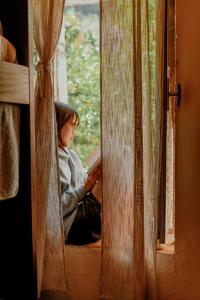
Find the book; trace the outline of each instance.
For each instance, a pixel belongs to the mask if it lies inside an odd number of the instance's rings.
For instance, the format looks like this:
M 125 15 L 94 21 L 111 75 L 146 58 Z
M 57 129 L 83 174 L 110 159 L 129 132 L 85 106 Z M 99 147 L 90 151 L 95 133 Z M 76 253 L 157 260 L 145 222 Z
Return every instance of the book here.
M 88 170 L 88 174 L 92 172 L 94 169 L 95 168 L 99 165 L 101 165 L 101 156 L 100 147 L 98 147 L 89 158 L 90 159 L 87 159 Z
M 101 157 L 99 156 L 95 161 L 89 168 L 88 170 L 88 174 L 89 174 L 97 167 L 101 165 Z

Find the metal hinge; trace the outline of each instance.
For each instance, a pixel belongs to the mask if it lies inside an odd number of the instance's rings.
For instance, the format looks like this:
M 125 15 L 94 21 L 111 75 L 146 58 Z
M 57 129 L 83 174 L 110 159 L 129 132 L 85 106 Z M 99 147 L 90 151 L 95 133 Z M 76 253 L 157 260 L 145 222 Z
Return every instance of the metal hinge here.
M 179 82 L 176 86 L 176 90 L 173 92 L 169 92 L 168 95 L 170 97 L 176 97 L 176 106 L 179 107 L 181 102 L 181 86 Z

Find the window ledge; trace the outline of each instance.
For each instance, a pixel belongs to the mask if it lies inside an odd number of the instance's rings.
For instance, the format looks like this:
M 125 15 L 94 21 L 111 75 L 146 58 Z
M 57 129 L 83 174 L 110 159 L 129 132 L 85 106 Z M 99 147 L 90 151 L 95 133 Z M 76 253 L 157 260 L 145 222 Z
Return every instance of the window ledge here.
M 162 244 L 160 244 L 157 248 L 157 253 L 162 254 L 166 254 L 173 255 L 175 252 L 175 245 L 174 243 L 170 245 Z
M 65 247 L 69 247 L 67 246 L 73 247 L 88 248 L 101 248 L 102 244 L 102 242 L 100 239 L 99 241 L 92 243 L 87 244 L 78 246 L 78 245 L 65 244 Z

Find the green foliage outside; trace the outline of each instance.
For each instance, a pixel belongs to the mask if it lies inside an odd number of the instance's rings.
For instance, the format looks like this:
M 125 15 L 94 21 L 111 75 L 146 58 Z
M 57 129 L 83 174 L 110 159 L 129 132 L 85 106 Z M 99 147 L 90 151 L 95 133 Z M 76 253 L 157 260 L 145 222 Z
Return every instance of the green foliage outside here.
M 83 162 L 88 157 L 92 154 L 95 149 L 100 143 L 100 73 L 99 50 L 98 40 L 94 33 L 87 26 L 88 19 L 96 18 L 95 22 L 98 23 L 97 19 L 98 15 L 85 15 L 75 10 L 69 9 L 65 13 L 65 34 L 67 63 L 67 81 L 68 103 L 78 111 L 81 121 L 77 131 L 76 136 L 71 146 L 79 155 Z

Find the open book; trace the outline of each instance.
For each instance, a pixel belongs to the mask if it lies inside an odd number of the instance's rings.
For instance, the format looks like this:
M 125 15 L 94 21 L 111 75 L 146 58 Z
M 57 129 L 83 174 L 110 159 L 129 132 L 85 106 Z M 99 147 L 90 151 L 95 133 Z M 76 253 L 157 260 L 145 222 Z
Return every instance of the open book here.
M 96 167 L 101 165 L 101 157 L 98 157 L 91 167 L 89 168 L 88 173 L 88 174 L 92 172 Z
M 95 168 L 99 165 L 101 165 L 101 157 L 100 148 L 98 148 L 90 157 L 87 161 L 88 165 L 88 174 L 91 173 L 94 169 Z

